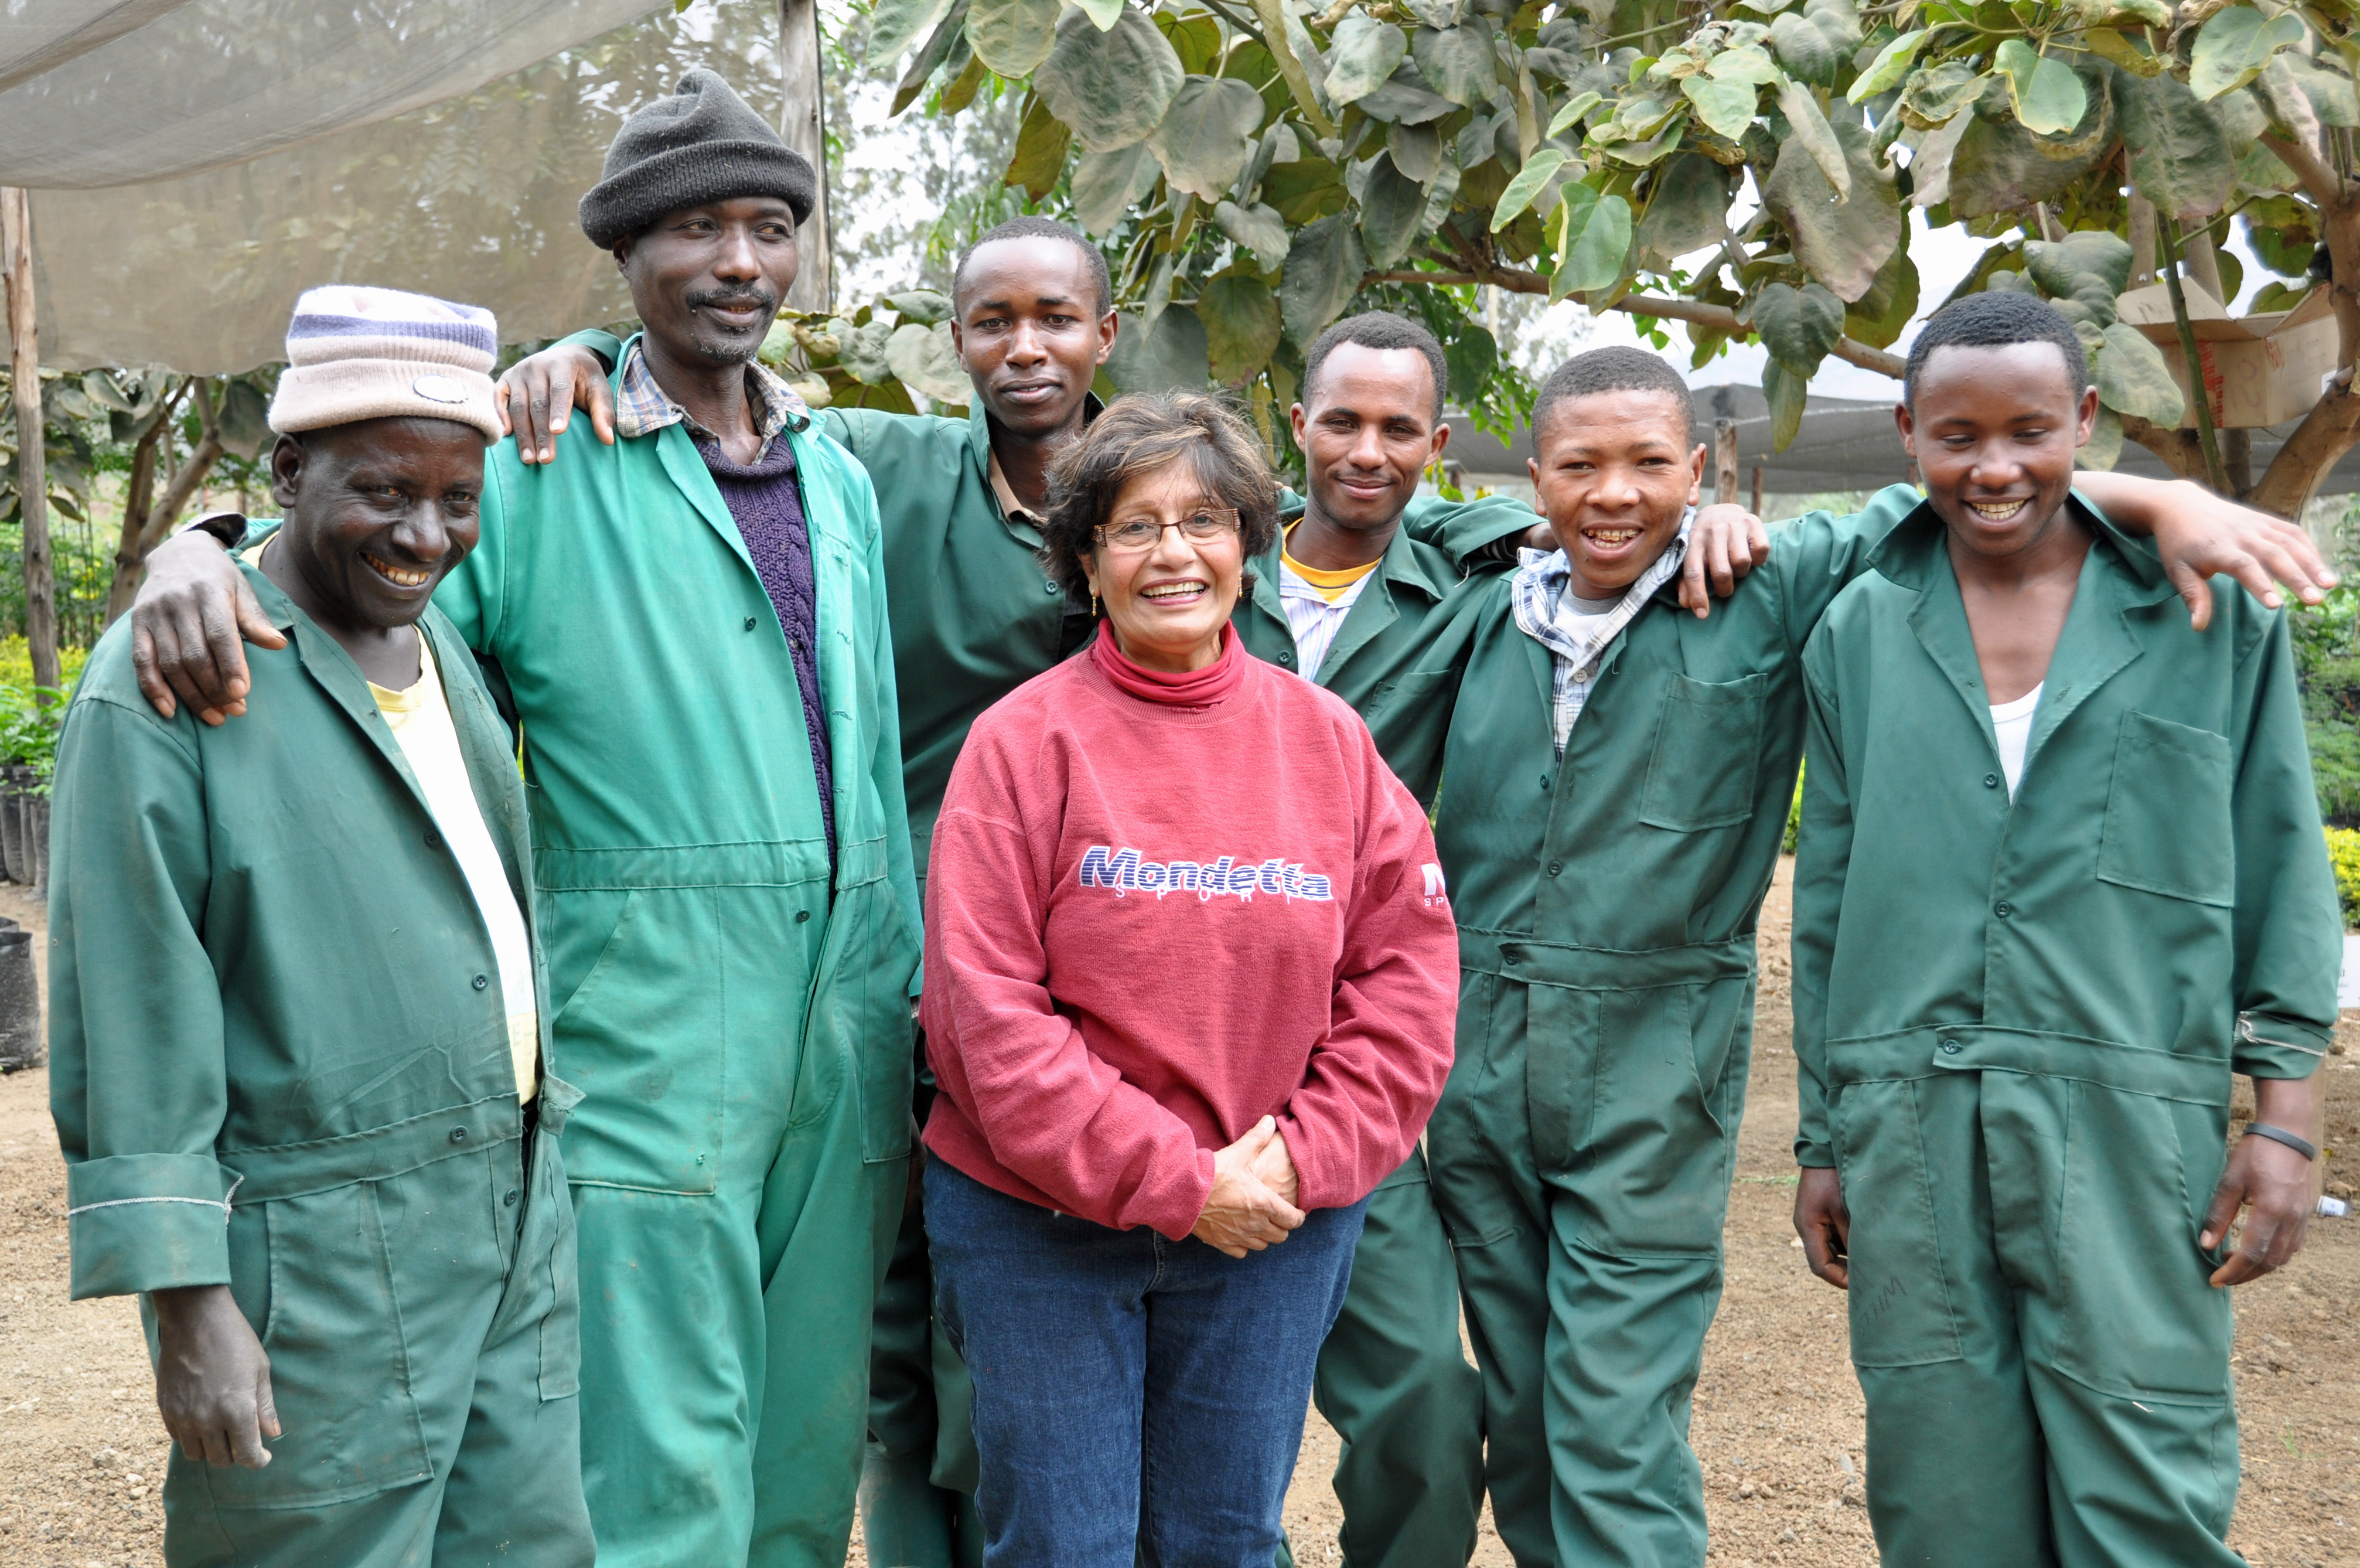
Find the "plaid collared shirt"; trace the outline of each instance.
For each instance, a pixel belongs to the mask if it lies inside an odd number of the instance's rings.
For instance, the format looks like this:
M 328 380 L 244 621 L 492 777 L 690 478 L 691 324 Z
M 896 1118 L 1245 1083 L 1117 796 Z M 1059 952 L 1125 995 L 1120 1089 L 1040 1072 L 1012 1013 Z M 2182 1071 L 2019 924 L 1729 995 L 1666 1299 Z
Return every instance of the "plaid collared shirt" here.
M 617 397 L 617 428 L 622 437 L 636 438 L 652 434 L 673 423 L 684 423 L 692 436 L 707 442 L 718 439 L 663 391 L 649 368 L 639 343 L 634 342 L 625 359 Z M 783 430 L 802 431 L 809 426 L 813 415 L 806 403 L 784 380 L 759 362 L 747 363 L 747 384 L 758 408 L 757 426 L 762 440 L 755 462 L 759 464 L 767 456 L 773 440 Z
M 1680 568 L 1695 515 L 1693 507 L 1684 515 L 1677 536 L 1635 581 L 1614 608 L 1603 614 L 1581 614 L 1566 603 L 1571 571 L 1565 552 L 1520 551 L 1521 565 L 1512 582 L 1513 609 L 1517 626 L 1551 652 L 1553 665 L 1552 718 L 1556 753 L 1560 762 L 1571 729 L 1585 705 L 1602 652 L 1655 594 Z

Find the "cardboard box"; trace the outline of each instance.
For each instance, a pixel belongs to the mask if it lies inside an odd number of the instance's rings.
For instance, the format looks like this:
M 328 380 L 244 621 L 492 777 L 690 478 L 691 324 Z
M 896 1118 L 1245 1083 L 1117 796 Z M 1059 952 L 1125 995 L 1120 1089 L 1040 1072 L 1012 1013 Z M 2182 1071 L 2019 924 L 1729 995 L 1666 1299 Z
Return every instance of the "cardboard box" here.
M 2290 310 L 2232 318 L 2204 288 L 2190 280 L 2183 289 L 2216 427 L 2225 429 L 2275 426 L 2300 418 L 2322 398 L 2323 378 L 2337 368 L 2338 332 L 2326 286 L 2315 287 Z M 2188 363 L 2179 339 L 2167 287 L 2158 283 L 2125 293 L 2117 302 L 2118 318 L 2158 345 L 2186 400 L 2189 389 Z M 2183 414 L 2181 429 L 2194 428 L 2195 411 L 2191 401 Z

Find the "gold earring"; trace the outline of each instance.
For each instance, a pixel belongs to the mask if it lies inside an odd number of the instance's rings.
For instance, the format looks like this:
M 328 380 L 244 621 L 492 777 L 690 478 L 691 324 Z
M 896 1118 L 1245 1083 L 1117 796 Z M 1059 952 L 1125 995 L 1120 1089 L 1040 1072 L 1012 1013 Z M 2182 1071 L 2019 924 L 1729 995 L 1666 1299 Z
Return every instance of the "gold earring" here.
M 1094 588 L 1091 595 L 1091 612 L 1094 620 L 1099 619 L 1099 597 Z

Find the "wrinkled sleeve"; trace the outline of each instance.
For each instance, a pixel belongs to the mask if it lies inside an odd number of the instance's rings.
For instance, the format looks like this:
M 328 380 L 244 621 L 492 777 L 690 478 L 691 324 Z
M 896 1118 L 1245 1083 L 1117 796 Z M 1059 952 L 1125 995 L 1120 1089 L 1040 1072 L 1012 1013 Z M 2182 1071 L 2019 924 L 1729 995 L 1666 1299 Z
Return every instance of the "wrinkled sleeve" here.
M 1044 936 L 1054 833 L 1032 831 L 999 811 L 1010 792 L 975 789 L 978 776 L 999 769 L 971 740 L 954 770 L 930 856 L 926 941 L 932 975 L 921 1005 L 930 1059 L 941 1088 L 982 1135 L 995 1160 L 1069 1212 L 1117 1229 L 1146 1225 L 1176 1241 L 1190 1233 L 1213 1187 L 1214 1151 L 1200 1148 L 1189 1125 L 1090 1051 L 1076 1023 L 1057 1012 L 1049 990 Z M 978 792 L 1000 798 L 977 804 Z
M 1853 831 L 1839 708 L 1834 699 L 1833 652 L 1824 636 L 1809 643 L 1804 658 L 1807 717 L 1802 814 L 1792 898 L 1792 984 L 1795 1052 L 1797 1063 L 1799 1115 L 1795 1148 L 1798 1165 L 1830 1168 L 1836 1163 L 1829 1130 L 1826 1077 L 1827 996 Z
M 202 769 L 184 726 L 104 698 L 87 696 L 74 704 L 63 731 L 54 788 L 50 914 L 51 1106 L 67 1167 L 71 1294 L 76 1299 L 230 1281 L 226 1228 L 234 1174 L 213 1157 L 227 1104 L 224 1017 L 216 972 L 200 937 L 210 882 Z
M 1361 747 L 1362 816 L 1343 943 L 1336 971 L 1329 1033 L 1311 1053 L 1305 1080 L 1277 1120 L 1298 1176 L 1299 1208 L 1342 1208 L 1358 1201 L 1408 1158 L 1439 1097 L 1452 1062 L 1459 978 L 1457 932 L 1429 828 L 1422 811 L 1356 724 L 1354 738 Z
M 1800 652 L 1833 600 L 1852 580 L 1867 571 L 1874 548 L 1923 502 L 1920 493 L 1907 485 L 1892 485 L 1874 494 L 1859 512 L 1843 515 L 1817 510 L 1775 525 L 1772 531 L 1772 560 L 1784 600 L 1785 630 L 1789 647 Z
M 586 347 L 600 359 L 607 374 L 611 376 L 618 366 L 623 340 L 602 329 L 593 328 L 575 333 L 560 341 L 562 345 Z
M 1401 525 L 1416 541 L 1442 549 L 1463 574 L 1477 553 L 1501 541 L 1522 535 L 1541 520 L 1526 503 L 1507 496 L 1488 497 L 1470 501 L 1452 501 L 1434 495 L 1414 499 L 1404 513 Z
M 858 514 L 852 521 L 867 542 L 869 594 L 869 645 L 874 652 L 875 709 L 879 716 L 880 734 L 870 760 L 871 784 L 881 804 L 886 825 L 888 873 L 900 908 L 904 911 L 913 952 L 923 953 L 923 913 L 917 888 L 905 794 L 896 667 L 892 653 L 881 523 L 871 477 L 857 460 L 842 464 Z M 908 981 L 908 995 L 918 996 L 924 967 L 919 962 Z
M 2232 1054 L 2233 1069 L 2257 1078 L 2304 1079 L 2319 1069 L 2331 1044 L 2337 1015 L 2337 983 L 2342 954 L 2342 916 L 2322 828 L 2284 613 L 2277 611 L 2239 672 L 2250 718 L 2232 799 L 2236 887 L 2234 975 L 2238 1021 Z

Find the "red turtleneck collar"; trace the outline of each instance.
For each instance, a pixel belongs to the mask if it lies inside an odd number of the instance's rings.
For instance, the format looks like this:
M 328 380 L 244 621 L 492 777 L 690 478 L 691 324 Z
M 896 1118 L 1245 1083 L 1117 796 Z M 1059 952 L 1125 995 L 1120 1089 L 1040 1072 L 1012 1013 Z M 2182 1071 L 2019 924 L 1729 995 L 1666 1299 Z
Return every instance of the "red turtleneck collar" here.
M 1118 648 L 1110 621 L 1102 621 L 1091 652 L 1093 662 L 1110 682 L 1126 694 L 1149 702 L 1175 707 L 1207 707 L 1230 696 L 1244 680 L 1248 657 L 1232 625 L 1223 625 L 1221 654 L 1212 663 L 1184 674 L 1151 670 L 1132 661 Z

